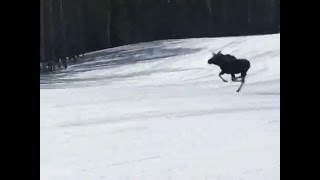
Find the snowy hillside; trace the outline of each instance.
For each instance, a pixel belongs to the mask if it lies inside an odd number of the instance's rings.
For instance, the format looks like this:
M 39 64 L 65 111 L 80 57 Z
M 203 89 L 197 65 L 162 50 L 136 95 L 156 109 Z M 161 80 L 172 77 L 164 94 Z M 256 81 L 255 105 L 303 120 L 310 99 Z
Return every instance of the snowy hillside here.
M 53 74 L 40 76 L 40 115 L 41 147 L 40 152 L 41 180 L 211 180 L 280 180 L 280 34 L 259 36 L 219 38 L 208 38 L 159 41 L 125 46 L 97 52 L 85 55 L 86 60 L 82 63 Z M 224 53 L 230 53 L 240 58 L 247 58 L 252 64 L 241 93 L 235 93 L 240 83 L 231 81 L 230 75 L 223 75 L 230 82 L 224 83 L 218 76 L 220 68 L 206 63 L 211 56 L 211 52 L 220 50 Z

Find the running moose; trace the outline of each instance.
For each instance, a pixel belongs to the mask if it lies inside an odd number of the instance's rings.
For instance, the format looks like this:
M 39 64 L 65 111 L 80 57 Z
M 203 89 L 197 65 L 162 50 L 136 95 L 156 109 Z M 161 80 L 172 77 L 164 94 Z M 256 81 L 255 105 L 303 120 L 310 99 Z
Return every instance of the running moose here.
M 216 55 L 216 53 L 212 53 L 213 57 L 212 58 L 208 60 L 208 64 L 213 64 L 219 66 L 221 70 L 219 77 L 225 82 L 229 82 L 223 78 L 222 75 L 225 74 L 230 74 L 232 78 L 232 81 L 240 82 L 239 81 L 238 79 L 241 78 L 241 84 L 237 91 L 237 92 L 241 92 L 240 91 L 245 82 L 245 78 L 250 67 L 250 62 L 246 59 L 238 59 L 233 56 L 227 54 L 227 55 L 222 54 L 220 50 Z M 240 72 L 240 76 L 239 77 L 235 77 L 235 74 L 239 74 Z

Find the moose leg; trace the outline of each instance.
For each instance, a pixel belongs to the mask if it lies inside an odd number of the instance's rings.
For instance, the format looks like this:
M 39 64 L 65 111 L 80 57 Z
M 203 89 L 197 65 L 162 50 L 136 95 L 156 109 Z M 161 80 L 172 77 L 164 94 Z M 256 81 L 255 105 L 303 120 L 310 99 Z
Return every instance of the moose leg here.
M 235 74 L 231 74 L 232 80 L 233 81 L 237 80 L 236 79 Z
M 224 82 L 229 82 L 222 77 L 222 76 L 224 73 L 222 70 L 219 75 L 219 76 L 223 81 Z
M 244 78 L 243 80 L 242 78 L 241 84 L 237 91 L 237 92 L 241 92 L 240 91 L 245 82 Z
M 237 79 L 241 78 L 241 76 L 239 77 L 235 77 L 235 74 L 231 74 L 232 78 L 232 81 L 237 82 L 241 82 Z
M 246 74 L 241 74 L 241 84 L 237 91 L 237 92 L 241 92 L 240 91 L 245 82 L 245 80 Z

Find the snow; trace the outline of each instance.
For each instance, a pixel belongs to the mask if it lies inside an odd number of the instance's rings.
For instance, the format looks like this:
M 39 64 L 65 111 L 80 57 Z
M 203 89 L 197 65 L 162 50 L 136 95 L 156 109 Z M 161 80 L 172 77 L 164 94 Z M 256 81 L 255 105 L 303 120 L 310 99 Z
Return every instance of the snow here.
M 280 34 L 258 36 L 190 39 L 157 41 L 124 46 L 87 54 L 83 63 L 71 66 L 66 70 L 62 70 L 51 75 L 41 75 L 40 80 L 40 180 L 175 180 L 275 180 L 280 179 Z M 240 93 L 235 92 L 240 84 L 232 81 L 230 75 L 223 75 L 229 82 L 224 84 L 218 76 L 220 68 L 206 63 L 211 56 L 211 51 L 225 53 L 230 53 L 238 57 L 250 60 L 251 66 L 245 84 Z

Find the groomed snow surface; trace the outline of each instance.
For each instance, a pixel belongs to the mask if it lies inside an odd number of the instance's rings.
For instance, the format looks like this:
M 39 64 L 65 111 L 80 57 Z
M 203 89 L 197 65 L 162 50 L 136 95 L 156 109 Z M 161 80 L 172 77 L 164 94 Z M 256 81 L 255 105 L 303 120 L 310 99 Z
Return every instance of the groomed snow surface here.
M 40 75 L 40 129 L 41 137 L 40 172 L 41 180 L 275 180 L 280 179 L 280 34 L 258 36 L 217 38 L 207 38 L 158 41 L 125 46 L 86 54 L 81 63 L 50 75 Z M 225 53 L 230 53 L 239 58 L 245 58 L 251 61 L 251 68 L 248 72 L 245 85 L 240 93 L 236 92 L 240 82 L 231 82 L 230 75 L 223 75 L 230 82 L 224 83 L 218 76 L 221 68 L 207 63 L 212 51 Z

